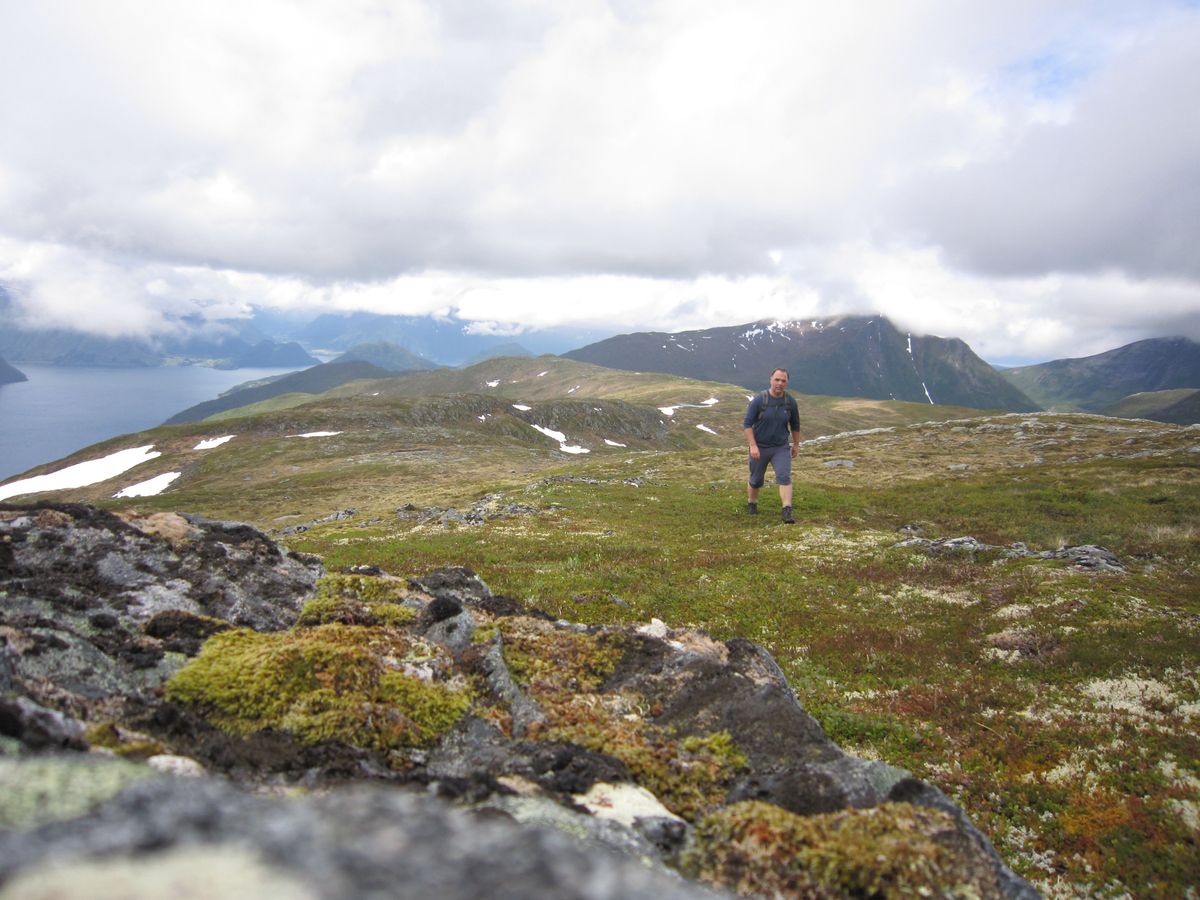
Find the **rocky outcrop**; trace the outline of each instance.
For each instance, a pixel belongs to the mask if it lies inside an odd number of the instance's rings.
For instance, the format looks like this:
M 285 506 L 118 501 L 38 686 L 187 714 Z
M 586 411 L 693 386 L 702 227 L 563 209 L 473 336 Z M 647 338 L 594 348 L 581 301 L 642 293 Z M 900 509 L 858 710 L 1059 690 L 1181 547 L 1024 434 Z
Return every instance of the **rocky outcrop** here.
M 157 702 L 154 693 L 210 635 L 237 625 L 269 633 L 293 625 L 323 570 L 318 560 L 285 553 L 254 527 L 174 514 L 118 515 L 82 505 L 42 504 L 28 508 L 0 507 L 0 692 L 17 691 L 26 701 L 73 716 L 91 718 Z M 15 722 L 4 733 L 47 732 L 46 715 L 8 700 L 0 706 L 0 720 Z M 73 744 L 61 727 L 62 740 L 42 739 L 41 744 Z
M 912 537 L 900 542 L 895 546 L 917 549 L 931 556 L 967 559 L 973 561 L 980 559 L 1025 558 L 1067 560 L 1077 568 L 1096 571 L 1125 572 L 1127 567 L 1110 551 L 1097 545 L 1063 546 L 1053 550 L 1034 551 L 1019 542 L 1006 546 L 988 545 L 971 536 L 960 536 L 951 538 L 931 539 Z M 905 526 L 901 532 L 911 532 L 913 526 Z
M 1008 897 L 1037 896 L 999 860 L 989 842 L 938 789 L 886 764 L 855 759 L 837 748 L 799 704 L 778 667 L 762 647 L 654 622 L 641 628 L 585 626 L 559 621 L 492 592 L 473 571 L 451 567 L 412 580 L 358 571 L 323 577 L 314 560 L 285 553 L 252 528 L 181 516 L 122 518 L 83 506 L 0 507 L 0 731 L 7 756 L 0 756 L 0 879 L 17 885 L 38 879 L 184 878 L 198 869 L 250 885 L 267 878 L 306 898 L 432 892 L 440 896 L 603 897 L 704 895 L 700 882 L 743 893 L 806 897 L 921 893 Z M 258 794 L 282 786 L 321 787 L 319 795 L 296 800 Z M 157 772 L 187 768 L 186 757 L 209 774 L 189 779 Z M 30 802 L 30 794 L 76 797 L 59 805 Z

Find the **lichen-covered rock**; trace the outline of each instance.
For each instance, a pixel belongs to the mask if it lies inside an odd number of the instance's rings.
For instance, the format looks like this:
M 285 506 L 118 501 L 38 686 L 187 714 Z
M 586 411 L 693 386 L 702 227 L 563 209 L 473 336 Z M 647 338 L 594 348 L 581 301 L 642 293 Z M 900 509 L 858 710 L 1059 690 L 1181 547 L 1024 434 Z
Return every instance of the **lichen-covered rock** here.
M 13 692 L 74 717 L 89 718 L 107 703 L 121 709 L 154 693 L 210 635 L 236 624 L 266 632 L 292 626 L 322 571 L 318 561 L 285 553 L 254 527 L 168 513 L 118 515 L 78 504 L 41 503 L 30 507 L 0 506 L 0 692 Z

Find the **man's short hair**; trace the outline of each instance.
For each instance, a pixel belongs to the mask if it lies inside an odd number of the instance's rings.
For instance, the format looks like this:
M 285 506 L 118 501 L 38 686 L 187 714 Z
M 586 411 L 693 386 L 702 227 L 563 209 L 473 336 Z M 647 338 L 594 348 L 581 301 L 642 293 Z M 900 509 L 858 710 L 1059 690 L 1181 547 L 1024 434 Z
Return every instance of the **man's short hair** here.
M 777 372 L 781 371 L 790 379 L 790 375 L 787 369 L 782 367 L 777 367 L 772 370 L 771 374 L 772 376 Z

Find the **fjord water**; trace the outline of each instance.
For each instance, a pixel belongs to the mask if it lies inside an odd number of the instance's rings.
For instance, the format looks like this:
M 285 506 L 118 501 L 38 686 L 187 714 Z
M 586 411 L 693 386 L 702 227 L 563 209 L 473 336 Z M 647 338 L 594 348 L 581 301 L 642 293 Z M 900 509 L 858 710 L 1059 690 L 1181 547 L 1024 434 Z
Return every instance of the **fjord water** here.
M 0 481 L 38 465 L 60 459 L 81 448 L 115 436 L 153 427 L 192 405 L 212 399 L 238 384 L 289 372 L 293 368 L 249 368 L 222 370 L 193 366 L 126 369 L 18 365 L 29 381 L 0 386 Z

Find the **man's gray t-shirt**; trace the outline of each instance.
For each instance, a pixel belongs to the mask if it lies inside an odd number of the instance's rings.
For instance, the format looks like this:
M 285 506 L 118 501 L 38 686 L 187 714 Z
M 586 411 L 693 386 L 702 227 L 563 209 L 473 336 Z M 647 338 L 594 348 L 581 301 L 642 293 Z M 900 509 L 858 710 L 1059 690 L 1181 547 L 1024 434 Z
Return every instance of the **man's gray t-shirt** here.
M 753 428 L 756 444 L 761 447 L 775 447 L 789 443 L 789 424 L 792 432 L 799 432 L 799 422 L 798 409 L 793 398 L 786 393 L 777 399 L 766 392 L 757 394 L 750 402 L 743 423 L 743 428 Z

